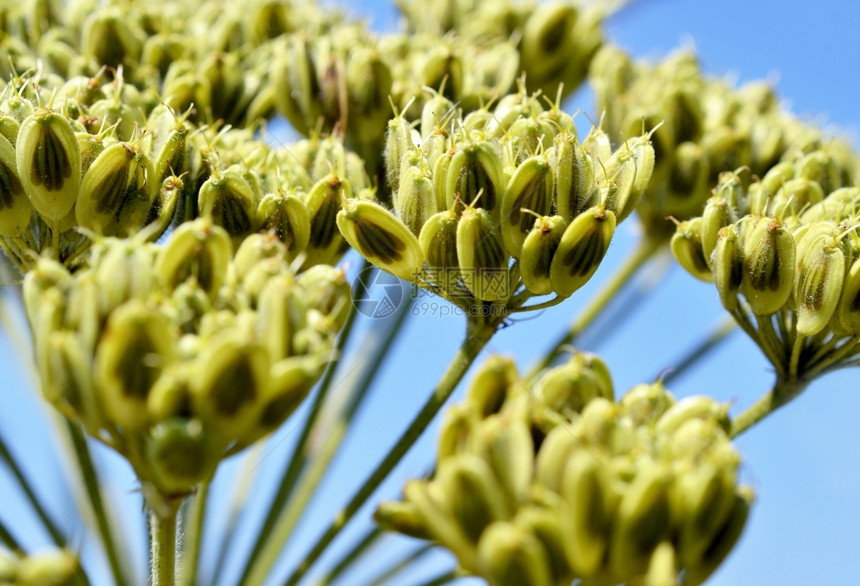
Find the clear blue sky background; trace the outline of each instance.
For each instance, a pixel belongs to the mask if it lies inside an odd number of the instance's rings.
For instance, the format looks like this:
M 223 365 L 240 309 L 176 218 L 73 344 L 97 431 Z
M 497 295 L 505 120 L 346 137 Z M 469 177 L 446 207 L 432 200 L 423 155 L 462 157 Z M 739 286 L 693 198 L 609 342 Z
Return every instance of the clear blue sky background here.
M 774 584 L 857 584 L 856 552 L 860 550 L 860 444 L 858 371 L 834 373 L 816 382 L 803 396 L 738 440 L 744 458 L 743 481 L 755 487 L 759 497 L 741 544 L 710 583 L 716 586 Z M 639 57 L 657 58 L 682 45 L 694 44 L 707 72 L 747 80 L 766 78 L 777 80 L 778 93 L 796 114 L 844 129 L 857 145 L 860 37 L 857 33 L 858 9 L 844 0 L 821 0 L 816 3 L 774 0 L 705 2 L 686 0 L 640 0 L 608 22 L 608 36 Z M 322 488 L 288 553 L 278 567 L 282 578 L 406 426 L 457 349 L 464 332 L 464 318 L 426 314 L 411 318 L 389 361 L 379 375 L 379 385 L 360 412 L 356 427 L 336 461 L 331 481 Z M 652 380 L 720 321 L 723 313 L 714 289 L 667 265 L 668 274 L 638 312 L 612 326 L 614 336 L 597 348 L 611 367 L 619 394 L 636 383 Z M 13 344 L 4 336 L 0 341 L 4 382 L 0 424 L 59 517 L 70 521 L 69 500 L 58 473 L 49 434 L 32 413 L 40 408 L 29 396 L 21 360 L 13 359 Z M 766 391 L 771 381 L 768 364 L 745 337 L 738 333 L 701 365 L 670 386 L 677 396 L 704 393 L 734 404 L 736 413 Z M 635 225 L 626 222 L 593 282 L 557 308 L 501 331 L 487 352 L 514 356 L 524 370 L 547 348 L 635 242 Z M 145 546 L 134 479 L 115 457 L 100 449 L 99 460 L 112 471 L 109 488 L 124 514 L 121 520 L 139 557 Z M 424 474 L 432 463 L 435 424 L 360 515 L 359 523 L 345 533 L 347 537 L 361 534 L 374 507 L 381 498 L 396 498 L 404 481 Z M 294 418 L 262 449 L 265 456 L 255 472 L 263 483 L 280 475 L 299 422 Z M 45 541 L 24 515 L 13 517 L 11 511 L 24 510 L 4 471 L 0 474 L 1 516 L 32 544 Z M 416 542 L 393 537 L 382 542 L 370 562 L 353 579 L 372 576 L 399 552 L 409 551 Z M 392 29 L 397 15 L 390 2 L 349 2 L 355 12 L 374 18 L 374 26 Z M 395 584 L 411 586 L 451 566 L 450 558 L 440 553 Z M 228 495 L 242 462 L 230 462 L 219 474 L 212 501 Z M 251 533 L 260 509 L 249 506 L 251 517 L 236 533 Z M 571 105 L 594 114 L 588 94 L 582 94 Z M 362 345 L 344 358 L 345 366 L 362 362 Z M 209 535 L 219 535 L 224 517 L 216 515 Z M 349 539 L 336 542 L 330 561 Z M 214 540 L 208 539 L 205 555 L 213 555 Z M 374 326 L 365 324 L 364 335 L 372 337 Z M 238 539 L 236 548 L 247 548 L 247 539 Z M 260 503 L 266 489 L 251 499 Z M 98 555 L 85 547 L 86 556 Z

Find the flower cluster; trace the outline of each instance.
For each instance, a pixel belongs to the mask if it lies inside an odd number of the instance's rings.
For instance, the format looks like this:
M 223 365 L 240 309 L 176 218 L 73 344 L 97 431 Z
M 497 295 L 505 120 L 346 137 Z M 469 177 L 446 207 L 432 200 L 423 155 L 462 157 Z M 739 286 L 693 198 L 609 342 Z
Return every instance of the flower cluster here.
M 632 62 L 629 56 L 616 47 L 607 45 L 600 50 L 593 60 L 589 78 L 595 89 L 597 105 L 604 113 L 603 122 L 610 133 L 636 135 L 644 128 L 656 128 L 652 138 L 657 156 L 653 179 L 638 209 L 639 215 L 648 234 L 667 239 L 672 234 L 672 224 L 666 221 L 667 215 L 681 221 L 699 215 L 721 173 L 747 166 L 752 176 L 761 177 L 782 160 L 794 157 L 797 151 L 810 152 L 824 141 L 819 129 L 800 121 L 782 109 L 772 87 L 762 82 L 752 82 L 736 90 L 723 80 L 706 77 L 701 71 L 695 56 L 685 51 L 675 53 L 656 65 Z M 847 144 L 830 140 L 830 152 L 845 161 L 852 156 Z
M 764 177 L 745 188 L 741 173 L 724 173 L 702 215 L 678 224 L 671 246 L 676 259 L 690 274 L 716 285 L 723 305 L 762 349 L 782 381 L 802 382 L 831 369 L 857 364 L 860 321 L 858 298 L 860 294 L 860 235 L 857 231 L 860 190 L 855 185 L 856 160 L 848 159 L 844 165 L 840 148 L 835 153 L 824 147 L 777 164 Z
M 45 398 L 66 415 L 127 458 L 144 484 L 154 486 L 160 495 L 184 495 L 212 474 L 220 459 L 241 449 L 277 428 L 304 398 L 332 356 L 333 342 L 350 309 L 350 288 L 341 270 L 319 264 L 296 276 L 285 245 L 270 233 L 247 236 L 234 254 L 229 233 L 205 217 L 179 225 L 162 246 L 135 239 L 102 238 L 94 245 L 86 265 L 73 274 L 57 262 L 43 257 L 24 280 L 25 307 L 33 330 L 36 361 Z
M 84 586 L 87 582 L 80 568 L 78 558 L 67 550 L 50 550 L 33 553 L 29 555 L 9 556 L 0 548 L 0 583 L 4 586 Z
M 204 215 L 226 229 L 237 245 L 243 237 L 262 230 L 272 230 L 289 246 L 291 259 L 303 253 L 306 266 L 334 262 L 346 248 L 332 221 L 342 201 L 370 184 L 362 161 L 333 137 L 308 139 L 286 148 L 272 148 L 253 136 L 252 130 L 196 126 L 164 104 L 150 109 L 138 90 L 120 80 L 109 81 L 99 78 L 75 78 L 46 95 L 33 80 L 24 78 L 17 90 L 7 86 L 0 104 L 0 243 L 23 272 L 32 267 L 38 255 L 48 252 L 71 268 L 85 256 L 93 235 L 125 237 L 146 229 L 148 239 L 156 240 L 175 222 Z
M 531 296 L 553 293 L 559 298 L 567 298 L 593 276 L 609 245 L 617 223 L 624 220 L 634 209 L 649 180 L 654 164 L 654 152 L 647 136 L 632 138 L 613 152 L 607 135 L 596 127 L 580 143 L 571 117 L 555 107 L 544 108 L 539 99 L 522 91 L 499 101 L 494 108 L 480 109 L 463 117 L 448 99 L 437 94 L 424 105 L 419 132 L 401 113 L 390 121 L 385 158 L 393 210 L 369 200 L 347 200 L 337 220 L 345 239 L 368 260 L 397 276 L 412 281 L 464 306 L 492 302 L 518 307 Z
M 661 383 L 637 385 L 615 403 L 611 377 L 604 363 L 592 354 L 576 353 L 565 363 L 542 373 L 531 390 L 525 387 L 511 361 L 494 357 L 476 374 L 463 403 L 449 408 L 441 426 L 436 468 L 431 479 L 408 481 L 402 502 L 382 503 L 375 516 L 382 526 L 439 543 L 454 552 L 463 571 L 483 577 L 490 584 L 568 584 L 577 579 L 600 584 L 630 583 L 647 575 L 647 584 L 674 585 L 681 574 L 685 584 L 701 584 L 733 547 L 744 526 L 753 496 L 750 488 L 737 486 L 739 457 L 728 438 L 728 407 L 700 395 L 676 401 Z

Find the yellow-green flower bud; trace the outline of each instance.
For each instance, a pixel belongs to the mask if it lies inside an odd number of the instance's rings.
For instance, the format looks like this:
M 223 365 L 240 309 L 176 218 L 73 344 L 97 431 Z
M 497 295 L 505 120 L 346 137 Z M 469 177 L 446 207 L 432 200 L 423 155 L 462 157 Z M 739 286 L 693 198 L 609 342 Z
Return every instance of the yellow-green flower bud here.
M 17 237 L 21 235 L 28 225 L 33 211 L 33 207 L 25 192 L 18 175 L 16 159 L 14 147 L 5 136 L 0 135 L 0 236 L 11 237 Z
M 50 224 L 56 225 L 72 210 L 78 196 L 81 179 L 81 163 L 79 147 L 71 123 L 62 115 L 51 111 L 41 110 L 22 121 L 18 135 L 16 147 L 16 164 L 19 179 L 34 208 Z
M 432 215 L 437 213 L 437 198 L 433 182 L 429 173 L 416 166 L 410 166 L 401 173 L 400 188 L 394 196 L 394 206 L 398 216 L 414 235 L 419 236 L 423 226 Z
M 464 210 L 458 224 L 456 237 L 458 261 L 463 282 L 476 299 L 482 301 L 506 301 L 512 294 L 508 268 L 508 256 L 503 249 L 501 239 L 488 211 L 483 208 L 475 208 L 470 206 Z
M 78 224 L 99 234 L 110 236 L 127 236 L 142 227 L 149 213 L 155 194 L 152 165 L 148 157 L 135 146 L 129 143 L 115 143 L 100 153 L 88 168 L 81 182 L 79 195 L 75 209 L 75 216 Z
M 481 536 L 478 546 L 478 553 L 482 577 L 486 578 L 491 586 L 501 586 L 509 584 L 527 584 L 531 586 L 551 586 L 550 560 L 541 542 L 529 532 L 509 522 L 498 522 L 490 524 Z
M 619 498 L 608 471 L 597 456 L 584 449 L 576 449 L 569 458 L 564 469 L 559 493 L 566 503 L 566 518 L 562 526 L 565 537 L 565 547 L 568 563 L 577 575 L 586 578 L 596 575 L 603 569 L 612 531 L 617 523 L 615 510 Z M 609 556 L 615 554 L 610 548 Z
M 93 373 L 93 377 L 100 400 L 100 405 L 106 416 L 114 425 L 129 430 L 141 429 L 149 424 L 146 406 L 149 393 L 161 373 L 177 356 L 176 333 L 163 315 L 140 300 L 133 299 L 113 310 L 108 318 L 106 327 L 96 350 Z
M 330 263 L 336 258 L 343 245 L 343 238 L 338 230 L 337 217 L 342 205 L 353 193 L 349 182 L 334 175 L 329 175 L 316 182 L 304 201 L 307 209 L 310 225 L 309 241 L 306 250 L 306 259 L 303 266 L 307 267 L 322 263 Z
M 552 288 L 558 295 L 565 297 L 569 296 L 589 280 L 597 269 L 607 250 L 614 233 L 616 224 L 615 213 L 600 206 L 594 206 L 575 218 L 566 229 L 553 258 L 550 270 Z
M 254 191 L 249 183 L 242 175 L 235 171 L 229 170 L 223 173 L 214 174 L 201 185 L 198 195 L 198 207 L 202 216 L 211 218 L 214 224 L 223 227 L 232 238 L 239 239 L 251 233 L 257 226 L 256 210 L 257 206 L 257 199 Z
M 520 163 L 509 180 L 502 196 L 500 210 L 500 224 L 502 240 L 507 253 L 515 258 L 519 258 L 526 238 L 535 223 L 536 217 L 549 215 L 551 209 L 553 192 L 553 169 L 547 156 L 532 156 Z
M 652 552 L 669 535 L 670 521 L 669 489 L 671 478 L 669 471 L 661 465 L 653 464 L 641 468 L 621 498 L 612 527 L 612 535 L 609 550 L 609 566 L 614 575 L 621 579 L 643 574 L 647 570 Z
M 555 159 L 554 163 L 555 179 L 555 202 L 558 214 L 568 222 L 593 206 L 597 204 L 599 194 L 594 174 L 594 162 L 583 146 L 579 144 L 575 133 L 567 132 L 557 134 L 554 143 Z
M 145 450 L 147 463 L 153 474 L 155 483 L 163 494 L 180 495 L 192 493 L 198 483 L 205 481 L 211 477 L 220 459 L 222 450 L 199 419 L 172 418 L 154 426 L 146 439 Z
M 734 311 L 738 303 L 738 295 L 743 278 L 744 270 L 743 250 L 737 226 L 731 225 L 719 230 L 717 241 L 711 261 L 713 268 L 713 279 L 719 293 L 722 304 L 729 311 Z
M 418 240 L 408 227 L 390 212 L 377 203 L 365 200 L 346 200 L 336 218 L 337 225 L 346 241 L 371 263 L 388 272 L 405 280 L 414 280 L 421 272 L 424 260 Z
M 567 225 L 565 219 L 559 215 L 554 216 L 543 216 L 537 219 L 530 233 L 526 236 L 519 259 L 519 267 L 522 280 L 526 288 L 535 295 L 544 295 L 552 292 L 551 275 L 551 264 Z
M 847 269 L 846 265 L 850 260 L 850 250 L 846 251 L 841 238 L 836 232 L 836 227 L 831 225 L 828 233 L 821 234 L 810 229 L 797 243 L 798 260 L 794 281 L 794 297 L 796 304 L 797 321 L 796 326 L 798 334 L 805 336 L 812 336 L 824 330 L 837 308 L 843 289 Z
M 713 282 L 713 277 L 708 258 L 705 255 L 702 239 L 703 217 L 696 217 L 678 224 L 670 242 L 670 246 L 673 256 L 684 269 L 693 276 L 705 282 Z
M 763 218 L 752 226 L 749 234 L 743 236 L 743 259 L 744 263 L 743 276 L 740 288 L 755 315 L 768 315 L 779 311 L 787 302 L 793 290 L 795 267 L 795 243 L 792 234 L 782 222 L 775 218 Z
M 195 280 L 211 299 L 216 295 L 227 274 L 227 270 L 232 254 L 232 247 L 229 235 L 222 227 L 213 225 L 210 219 L 201 218 L 192 222 L 183 223 L 174 230 L 165 246 L 161 249 L 155 264 L 155 271 L 162 284 L 172 291 L 189 279 Z
M 193 409 L 205 424 L 215 430 L 222 437 L 228 440 L 241 437 L 251 429 L 259 413 L 260 401 L 269 382 L 270 372 L 270 357 L 265 347 L 250 341 L 241 333 L 234 329 L 212 335 L 202 350 L 196 366 L 196 373 L 192 376 L 190 389 Z
M 465 145 L 453 155 L 448 167 L 445 187 L 446 201 L 449 208 L 458 200 L 487 210 L 494 219 L 498 217 L 499 203 L 505 188 L 505 180 L 501 156 L 496 146 L 492 142 L 481 141 Z

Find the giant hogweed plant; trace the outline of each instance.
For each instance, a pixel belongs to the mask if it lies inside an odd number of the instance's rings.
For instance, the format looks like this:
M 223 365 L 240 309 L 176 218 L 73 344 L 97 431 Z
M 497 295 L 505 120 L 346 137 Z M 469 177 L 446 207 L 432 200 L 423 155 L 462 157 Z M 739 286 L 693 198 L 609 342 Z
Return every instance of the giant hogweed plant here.
M 394 531 L 450 552 L 456 564 L 433 584 L 473 575 L 492 585 L 701 584 L 731 552 L 742 533 L 755 495 L 740 479 L 741 456 L 731 440 L 800 394 L 822 374 L 860 361 L 860 259 L 858 159 L 848 145 L 789 115 L 766 83 L 737 88 L 703 74 L 693 54 L 681 51 L 656 64 L 640 62 L 605 41 L 600 24 L 615 7 L 568 2 L 400 1 L 403 29 L 383 35 L 330 8 L 283 0 L 136 3 L 34 0 L 0 3 L 3 57 L 0 63 L 0 234 L 4 269 L 14 284 L 3 301 L 6 331 L 34 366 L 41 396 L 52 408 L 73 482 L 84 496 L 79 525 L 66 527 L 53 518 L 0 429 L 0 454 L 10 477 L 55 547 L 34 551 L 8 511 L 0 509 L 0 584 L 89 584 L 97 574 L 117 584 L 225 583 L 225 560 L 235 552 L 240 584 L 300 583 L 368 501 L 376 501 L 375 527 L 328 567 L 323 582 L 356 583 L 349 572 L 381 537 Z M 692 276 L 714 284 L 726 312 L 773 366 L 773 388 L 748 410 L 730 417 L 729 406 L 706 396 L 675 397 L 665 386 L 733 328 L 726 325 L 668 374 L 619 393 L 606 361 L 575 343 L 647 263 L 668 250 Z M 333 479 L 354 485 L 354 495 L 310 545 L 290 541 L 410 310 L 406 299 L 369 342 L 355 341 L 368 285 L 380 274 L 393 275 L 465 316 L 464 341 L 416 415 L 402 414 L 403 435 L 365 478 Z M 527 373 L 494 352 L 481 361 L 460 402 L 447 402 L 497 332 L 530 313 L 567 302 L 593 277 L 623 221 L 639 222 L 639 241 L 569 328 Z M 247 491 L 238 488 L 230 505 L 214 503 L 211 488 L 227 458 L 259 459 L 258 445 L 288 420 L 300 431 L 283 474 L 269 492 L 247 553 L 231 547 Z M 103 444 L 132 469 L 149 530 L 149 554 L 131 549 L 118 530 L 103 470 L 93 452 Z M 380 499 L 377 489 L 441 410 L 435 458 L 426 475 L 406 482 L 398 499 Z M 602 114 L 587 131 L 579 130 L 565 100 L 588 79 Z M 336 390 L 348 342 L 357 343 L 370 367 L 344 391 Z M 267 121 L 283 116 L 300 136 L 288 144 L 265 142 Z M 287 547 L 302 549 L 297 566 L 282 576 L 277 563 Z M 233 509 L 224 534 L 212 536 L 212 509 Z M 220 543 L 218 560 L 202 555 L 203 536 Z M 30 335 L 16 330 L 12 312 L 24 311 Z M 135 574 L 135 559 L 147 555 L 148 578 Z M 78 555 L 96 546 L 108 569 L 94 568 L 100 557 Z M 349 284 L 349 264 L 360 262 L 362 277 Z M 416 561 L 411 556 L 392 568 L 389 579 Z

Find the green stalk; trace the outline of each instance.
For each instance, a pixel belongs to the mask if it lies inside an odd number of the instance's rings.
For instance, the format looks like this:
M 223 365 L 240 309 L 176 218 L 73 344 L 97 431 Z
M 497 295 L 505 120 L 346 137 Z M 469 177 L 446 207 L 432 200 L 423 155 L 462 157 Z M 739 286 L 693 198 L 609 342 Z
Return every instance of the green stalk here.
M 185 529 L 183 532 L 180 573 L 181 583 L 185 586 L 195 586 L 197 579 L 206 509 L 211 479 L 202 483 L 190 503 L 186 503 L 186 507 L 183 507 L 183 525 Z M 185 509 L 190 509 L 187 514 Z
M 16 540 L 3 521 L 0 519 L 0 542 L 8 548 L 14 555 L 22 555 L 24 551 L 20 543 Z
M 356 541 L 352 548 L 343 555 L 333 566 L 331 570 L 320 581 L 320 586 L 325 586 L 334 582 L 343 572 L 349 568 L 383 536 L 384 532 L 378 526 L 374 525 L 366 532 L 364 536 Z
M 423 583 L 419 586 L 442 586 L 450 583 L 457 579 L 462 577 L 462 574 L 455 569 L 443 573 L 438 576 Z
M 745 411 L 733 419 L 730 436 L 733 438 L 738 436 L 781 407 L 785 405 L 802 393 L 809 383 L 803 380 L 787 381 L 777 380 L 773 388 Z
M 109 563 L 115 584 L 128 584 L 132 583 L 125 574 L 125 569 L 130 567 L 127 556 L 120 557 L 117 539 L 113 532 L 101 490 L 97 473 L 92 460 L 87 440 L 79 425 L 63 418 L 66 424 L 66 429 L 72 445 L 72 451 L 76 458 L 81 478 L 96 521 L 97 528 Z
M 151 586 L 173 586 L 175 582 L 176 568 L 177 523 L 178 503 L 162 503 L 160 506 L 149 506 L 148 517 L 150 536 L 150 542 Z
M 401 560 L 397 561 L 373 580 L 368 586 L 381 586 L 396 576 L 411 565 L 431 551 L 436 547 L 435 544 L 430 543 L 419 546 L 406 554 Z
M 570 326 L 554 343 L 550 350 L 529 371 L 524 380 L 531 380 L 536 374 L 552 365 L 555 360 L 563 353 L 564 346 L 571 344 L 587 329 L 647 261 L 653 257 L 666 244 L 665 240 L 645 237 L 591 300 Z
M 332 541 L 400 461 L 448 399 L 464 376 L 477 356 L 498 328 L 498 323 L 470 322 L 466 338 L 432 394 L 390 451 L 342 510 L 337 515 L 300 564 L 286 581 L 286 585 L 295 585 L 312 566 Z
M 26 478 L 16 460 L 6 445 L 2 437 L 0 437 L 0 459 L 6 464 L 25 496 L 27 500 L 41 522 L 43 527 L 57 546 L 62 547 L 66 544 L 66 540 L 58 526 L 51 518 L 47 511 L 31 488 L 30 483 Z
M 241 583 L 245 581 L 266 545 L 293 490 L 297 479 L 306 462 L 305 449 L 326 398 L 331 388 L 337 366 L 333 361 L 328 366 L 319 385 L 319 389 L 314 399 L 295 446 L 289 459 L 289 463 L 278 485 L 278 489 L 267 510 L 267 514 L 259 531 L 256 540 L 243 569 Z M 358 313 L 353 306 L 338 338 L 335 351 L 338 356 L 342 353 L 350 337 Z M 358 279 L 356 283 L 352 298 L 359 298 L 367 292 L 365 283 L 369 280 Z M 372 266 L 368 261 L 364 259 L 361 272 Z
M 295 452 L 291 461 L 292 475 L 285 476 L 282 486 L 287 485 L 289 489 L 283 501 L 273 503 L 273 510 L 277 512 L 274 523 L 265 541 L 257 540 L 261 545 L 253 565 L 247 565 L 241 583 L 260 584 L 276 561 L 291 536 L 294 526 L 300 519 L 338 449 L 357 411 L 368 391 L 404 322 L 409 313 L 412 303 L 404 303 L 398 310 L 394 321 L 378 345 L 370 350 L 370 359 L 363 363 L 363 373 L 349 393 L 349 402 L 325 434 L 313 433 L 313 429 L 308 430 L 307 437 L 320 434 L 325 438 L 322 446 L 309 457 L 305 452 Z M 304 467 L 309 459 L 312 466 L 305 471 Z M 298 462 L 293 469 L 293 462 Z

